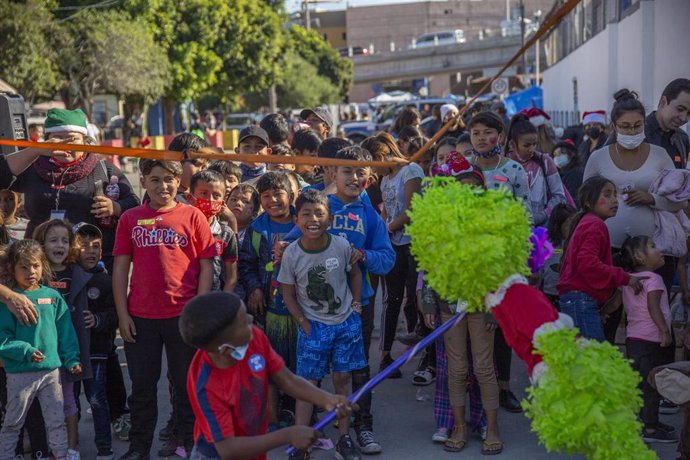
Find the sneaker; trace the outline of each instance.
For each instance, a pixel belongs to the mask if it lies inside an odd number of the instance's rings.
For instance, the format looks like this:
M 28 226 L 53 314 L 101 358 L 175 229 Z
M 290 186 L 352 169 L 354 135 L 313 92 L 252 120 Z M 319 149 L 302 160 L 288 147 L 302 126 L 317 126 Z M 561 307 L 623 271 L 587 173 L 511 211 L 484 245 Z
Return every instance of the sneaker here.
M 150 460 L 150 456 L 147 454 L 143 454 L 131 449 L 128 451 L 117 460 Z
M 424 338 L 415 332 L 404 335 L 397 335 L 396 340 L 403 344 L 407 346 L 411 346 L 415 345 L 421 341 Z
M 176 439 L 173 439 L 164 441 L 161 447 L 158 451 L 158 457 L 169 457 L 174 455 L 177 450 L 182 444 Z
M 673 443 L 678 441 L 678 438 L 673 434 L 665 431 L 661 429 L 654 429 L 650 432 L 646 428 L 642 430 L 642 436 L 643 440 L 647 443 Z
M 310 460 L 310 455 L 308 451 L 306 450 L 294 449 L 290 455 L 288 456 L 289 460 Z
M 278 420 L 279 418 L 279 424 L 280 428 L 283 428 L 294 425 L 295 421 L 295 415 L 293 411 L 286 409 L 282 409 L 279 413 Z
M 122 414 L 116 421 L 112 423 L 113 430 L 117 438 L 123 441 L 129 441 L 129 434 L 131 427 L 131 423 L 129 414 Z
M 114 458 L 114 454 L 111 448 L 107 447 L 101 447 L 97 449 L 97 453 L 96 460 L 113 460 Z
M 372 454 L 377 454 L 382 452 L 382 448 L 375 438 L 373 432 L 368 430 L 361 430 L 357 435 L 357 442 L 362 453 L 369 455 Z
M 171 416 L 164 428 L 160 430 L 159 435 L 159 440 L 163 441 L 167 441 L 175 438 L 175 427 Z
M 679 409 L 678 405 L 674 404 L 671 402 L 667 400 L 663 399 L 660 403 L 659 408 L 659 413 L 662 414 L 676 414 L 679 410 Z
M 67 451 L 66 460 L 80 460 L 80 453 L 77 451 L 72 449 L 68 449 Z
M 340 438 L 336 446 L 336 451 L 334 455 L 337 460 L 361 460 L 361 456 L 357 450 L 354 443 L 352 439 L 349 435 L 344 435 L 340 437 Z
M 510 390 L 500 390 L 499 395 L 499 403 L 502 408 L 509 412 L 514 413 L 522 413 L 522 408 L 519 401 L 515 396 Z
M 448 429 L 446 428 L 440 428 L 436 430 L 432 436 L 432 442 L 441 444 L 445 443 L 448 439 Z
M 674 427 L 670 425 L 659 422 L 656 424 L 656 428 L 659 429 L 668 433 L 673 433 L 676 431 Z
M 390 355 L 388 355 L 382 359 L 380 365 L 379 370 L 379 374 L 391 364 L 394 362 Z M 402 373 L 399 368 L 393 371 L 389 376 L 388 374 L 388 378 L 393 379 L 397 379 L 402 378 Z

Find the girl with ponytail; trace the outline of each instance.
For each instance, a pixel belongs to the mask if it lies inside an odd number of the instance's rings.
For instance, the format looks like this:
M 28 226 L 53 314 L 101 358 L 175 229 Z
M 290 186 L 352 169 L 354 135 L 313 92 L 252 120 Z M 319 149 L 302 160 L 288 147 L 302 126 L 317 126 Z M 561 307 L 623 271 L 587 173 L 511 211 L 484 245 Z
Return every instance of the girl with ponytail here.
M 610 241 L 608 231 L 604 221 L 615 216 L 618 210 L 616 186 L 609 180 L 601 176 L 593 176 L 584 183 L 578 192 L 578 202 L 580 210 L 572 218 L 569 235 L 565 242 L 559 282 L 557 286 L 560 296 L 560 307 L 562 312 L 570 316 L 583 337 L 603 342 L 605 339 L 600 310 L 617 288 L 628 284 L 637 294 L 642 288 L 639 279 L 628 274 L 621 268 L 613 266 Z
M 565 190 L 556 166 L 551 157 L 538 150 L 539 139 L 537 128 L 531 123 L 527 114 L 521 112 L 512 117 L 508 131 L 508 139 L 509 157 L 521 164 L 527 174 L 530 194 L 530 205 L 535 226 L 545 225 L 551 212 L 556 205 L 568 202 Z

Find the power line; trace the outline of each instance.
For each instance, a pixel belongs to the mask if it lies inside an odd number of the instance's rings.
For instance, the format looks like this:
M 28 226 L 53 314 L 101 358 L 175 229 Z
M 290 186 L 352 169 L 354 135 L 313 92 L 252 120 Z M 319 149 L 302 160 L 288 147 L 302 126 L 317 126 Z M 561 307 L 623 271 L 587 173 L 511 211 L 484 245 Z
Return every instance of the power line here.
M 68 8 L 72 11 L 76 9 L 77 11 L 69 16 L 57 20 L 58 23 L 66 22 L 76 17 L 85 11 L 92 9 L 106 8 L 112 6 L 116 5 L 121 0 L 104 0 L 100 2 L 95 4 L 81 6 L 65 7 L 58 8 L 59 11 L 64 8 Z

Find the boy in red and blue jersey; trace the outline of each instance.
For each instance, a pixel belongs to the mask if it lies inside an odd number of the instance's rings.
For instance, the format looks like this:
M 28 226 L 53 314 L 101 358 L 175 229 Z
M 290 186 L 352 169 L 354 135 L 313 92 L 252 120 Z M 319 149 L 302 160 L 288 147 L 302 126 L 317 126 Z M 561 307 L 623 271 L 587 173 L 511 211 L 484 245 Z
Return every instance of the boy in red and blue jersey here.
M 198 349 L 188 372 L 187 390 L 196 419 L 194 430 L 195 445 L 190 456 L 190 460 L 214 460 L 232 458 L 266 459 L 266 452 L 286 443 L 305 450 L 320 434 L 311 427 L 293 426 L 268 433 L 268 413 L 267 400 L 269 379 L 283 391 L 295 398 L 311 402 L 328 410 L 337 409 L 339 417 L 347 417 L 351 409 L 345 396 L 329 394 L 292 373 L 285 365 L 282 359 L 271 347 L 265 335 L 252 324 L 252 318 L 241 299 L 233 293 L 214 292 L 193 298 L 186 306 L 180 318 L 180 331 L 186 343 Z

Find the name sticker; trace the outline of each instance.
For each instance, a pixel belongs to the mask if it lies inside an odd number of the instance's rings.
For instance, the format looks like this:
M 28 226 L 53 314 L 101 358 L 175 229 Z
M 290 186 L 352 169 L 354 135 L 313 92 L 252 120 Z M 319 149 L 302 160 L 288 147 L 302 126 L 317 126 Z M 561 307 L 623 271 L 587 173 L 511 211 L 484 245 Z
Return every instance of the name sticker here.
M 151 225 L 155 224 L 155 219 L 151 218 L 152 219 L 141 219 L 137 220 L 137 225 Z
M 36 300 L 39 305 L 48 305 L 53 303 L 53 299 L 51 298 L 40 298 Z
M 61 281 L 52 281 L 50 282 L 49 283 L 50 287 L 56 289 L 65 289 L 69 286 L 67 286 L 67 282 Z

